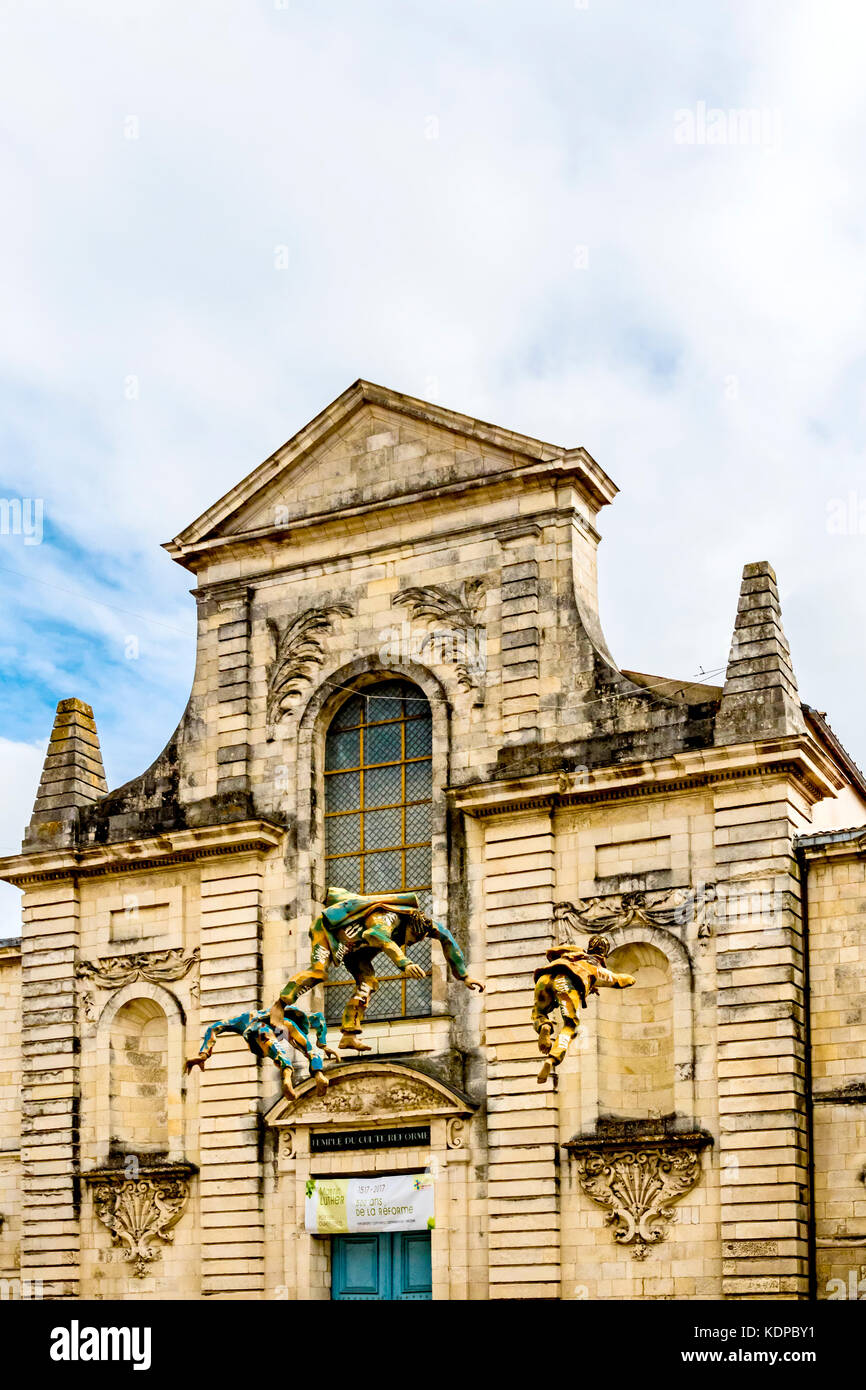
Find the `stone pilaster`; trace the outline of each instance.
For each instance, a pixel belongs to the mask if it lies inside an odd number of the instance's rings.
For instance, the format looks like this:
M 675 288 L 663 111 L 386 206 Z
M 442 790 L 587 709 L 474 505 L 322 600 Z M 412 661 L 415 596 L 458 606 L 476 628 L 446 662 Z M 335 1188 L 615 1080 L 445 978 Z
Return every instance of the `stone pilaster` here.
M 518 534 L 502 540 L 503 560 L 501 575 L 501 640 L 502 730 L 507 742 L 517 742 L 535 737 L 539 705 L 539 568 L 535 552 L 539 527 L 533 526 L 529 534 Z
M 805 982 L 800 887 L 792 841 L 801 820 L 792 787 L 781 776 L 771 784 L 754 782 L 717 791 L 715 798 L 715 847 L 718 905 L 717 958 L 721 1203 L 724 1296 L 731 1298 L 804 1298 L 808 1292 L 808 1228 L 809 1161 L 805 1088 Z
M 79 898 L 77 885 L 68 880 L 27 889 L 23 917 L 22 946 L 22 1090 L 21 1150 L 23 1194 L 21 1257 L 21 1279 L 41 1281 L 43 1298 L 76 1298 L 79 1293 L 80 1216 L 79 1165 L 79 1041 L 74 970 L 79 940 Z
M 560 1290 L 559 1130 L 557 1098 L 551 1081 L 540 1087 L 536 1081 L 540 1060 L 530 1018 L 533 995 L 533 971 L 553 943 L 554 839 L 550 811 L 543 809 L 485 821 L 485 889 L 487 983 L 485 1032 L 488 1055 L 488 1196 L 490 1255 L 489 1289 L 491 1298 L 559 1298 Z
M 276 1090 L 278 1074 L 269 1062 L 258 1066 L 241 1038 L 225 1034 L 201 1075 L 200 1105 L 201 1123 L 200 1178 L 202 1242 L 202 1294 L 234 1298 L 259 1296 L 264 1288 L 264 1221 L 258 1110 L 263 1080 L 262 1065 L 268 1066 L 267 1081 Z M 202 1030 L 217 1020 L 258 1006 L 261 983 L 261 931 L 262 867 L 257 860 L 245 855 L 208 866 L 202 877 L 200 1000 Z
M 249 590 L 244 587 L 239 591 L 220 596 L 218 601 L 220 620 L 217 629 L 218 700 L 217 705 L 217 794 L 242 794 L 249 791 L 249 709 L 250 631 Z

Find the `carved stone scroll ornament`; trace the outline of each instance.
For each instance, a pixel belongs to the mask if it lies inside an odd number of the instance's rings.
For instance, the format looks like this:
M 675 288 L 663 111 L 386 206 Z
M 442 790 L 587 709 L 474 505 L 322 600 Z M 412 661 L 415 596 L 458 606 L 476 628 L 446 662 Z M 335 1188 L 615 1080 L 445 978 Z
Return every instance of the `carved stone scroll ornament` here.
M 463 1148 L 465 1140 L 465 1123 L 464 1119 L 459 1117 L 448 1120 L 446 1141 L 448 1149 L 459 1149 Z
M 605 1223 L 613 1227 L 614 1240 L 621 1245 L 631 1245 L 634 1259 L 645 1259 L 652 1247 L 665 1239 L 669 1225 L 677 1219 L 671 1205 L 695 1188 L 701 1173 L 700 1152 L 711 1139 L 709 1135 L 697 1131 L 693 1133 L 667 1136 L 628 1143 L 594 1138 L 572 1140 L 566 1147 L 576 1162 L 578 1180 L 583 1191 L 606 1212 Z
M 709 937 L 712 933 L 713 914 L 717 896 L 716 885 L 708 883 L 696 887 L 654 891 L 632 891 L 555 904 L 554 915 L 561 941 L 573 945 L 578 934 L 592 934 L 606 930 L 638 924 L 663 927 L 669 930 L 696 922 L 698 938 Z
M 150 1265 L 160 1256 L 162 1244 L 170 1244 L 173 1239 L 173 1229 L 185 1211 L 190 1193 L 190 1177 L 197 1170 L 190 1164 L 174 1164 L 159 1170 L 142 1170 L 137 1178 L 127 1178 L 122 1169 L 95 1170 L 84 1177 L 92 1189 L 94 1213 L 111 1234 L 113 1246 L 123 1249 L 125 1261 L 133 1265 L 135 1277 L 144 1278 L 150 1271 Z
M 162 984 L 176 981 L 185 977 L 199 960 L 200 952 L 197 947 L 188 955 L 184 954 L 183 948 L 171 948 L 163 950 L 102 958 L 95 961 L 81 961 L 76 968 L 76 975 L 80 980 L 92 982 L 99 989 L 116 989 L 141 980 L 156 984 Z M 88 994 L 83 1000 L 87 1017 L 87 1006 Z M 89 997 L 92 1012 L 92 996 Z
M 324 659 L 323 637 L 332 631 L 334 621 L 339 617 L 351 616 L 352 608 L 343 602 L 333 605 L 306 609 L 282 626 L 273 619 L 268 619 L 267 624 L 274 643 L 274 656 L 267 668 L 266 736 L 269 741 L 274 738 L 277 724 L 289 711 L 294 700 L 299 697 Z
M 484 579 L 462 581 L 459 587 L 437 586 L 409 587 L 396 594 L 391 603 L 408 607 L 414 619 L 423 619 L 437 627 L 423 641 L 421 649 L 431 651 L 435 660 L 453 661 L 456 666 L 458 684 L 463 689 L 473 691 L 476 705 L 482 704 L 485 696 L 487 663 L 486 656 L 486 634 L 481 616 L 487 585 Z

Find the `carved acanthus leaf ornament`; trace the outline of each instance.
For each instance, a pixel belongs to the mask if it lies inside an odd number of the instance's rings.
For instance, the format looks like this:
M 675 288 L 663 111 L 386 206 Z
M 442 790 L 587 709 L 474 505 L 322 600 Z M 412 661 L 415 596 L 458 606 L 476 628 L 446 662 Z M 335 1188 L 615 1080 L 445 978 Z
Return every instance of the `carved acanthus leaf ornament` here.
M 698 938 L 710 937 L 712 930 L 713 912 L 717 897 L 715 884 L 702 884 L 696 887 L 651 891 L 631 891 L 557 903 L 554 908 L 554 917 L 562 944 L 576 944 L 577 934 L 588 935 L 637 924 L 662 927 L 669 930 L 696 923 Z
M 433 1090 L 410 1079 L 400 1079 L 370 1076 L 369 1080 L 357 1080 L 332 1087 L 322 1098 L 316 1098 L 315 1104 L 323 1111 L 329 1114 L 361 1115 L 374 1113 L 385 1114 L 392 1112 L 423 1111 L 441 1105 L 441 1098 Z
M 421 648 L 432 652 L 433 660 L 452 661 L 456 667 L 458 683 L 462 689 L 474 691 L 476 704 L 483 703 L 486 681 L 486 634 L 481 616 L 487 587 L 486 579 L 464 580 L 458 587 L 434 586 L 409 587 L 394 595 L 393 603 L 408 607 L 414 619 L 422 619 L 437 627 L 425 637 Z
M 274 738 L 277 724 L 289 711 L 294 700 L 299 697 L 324 659 L 323 637 L 332 631 L 334 621 L 339 617 L 351 617 L 352 609 L 348 604 L 338 603 L 331 605 L 306 609 L 282 626 L 273 619 L 266 620 L 274 645 L 274 656 L 267 668 L 266 733 L 269 740 Z
M 184 954 L 183 948 L 171 948 L 158 951 L 145 952 L 102 958 L 95 961 L 81 961 L 76 968 L 76 975 L 80 980 L 92 982 L 99 989 L 116 989 L 141 980 L 156 984 L 163 984 L 183 979 L 198 961 L 200 954 L 199 948 L 195 948 L 188 956 Z

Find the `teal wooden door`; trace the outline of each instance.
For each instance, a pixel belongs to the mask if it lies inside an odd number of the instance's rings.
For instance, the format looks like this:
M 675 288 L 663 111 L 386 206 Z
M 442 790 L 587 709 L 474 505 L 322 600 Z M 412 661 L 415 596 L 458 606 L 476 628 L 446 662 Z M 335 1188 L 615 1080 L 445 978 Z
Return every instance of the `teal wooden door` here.
M 392 1235 L 392 1298 L 404 1300 L 432 1299 L 432 1274 L 431 1239 L 429 1230 Z
M 430 1232 L 420 1232 L 347 1235 L 332 1237 L 332 1298 L 336 1300 L 428 1300 L 432 1298 L 432 1272 Z

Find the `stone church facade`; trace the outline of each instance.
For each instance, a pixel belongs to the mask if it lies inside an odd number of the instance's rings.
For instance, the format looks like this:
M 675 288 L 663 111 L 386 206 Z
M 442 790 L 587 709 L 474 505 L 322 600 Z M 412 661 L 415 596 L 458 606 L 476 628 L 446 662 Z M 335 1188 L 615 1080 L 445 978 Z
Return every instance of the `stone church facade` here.
M 22 939 L 0 944 L 0 1279 L 51 1298 L 313 1298 L 382 1296 L 338 1285 L 337 1239 L 305 1230 L 305 1197 L 315 1176 L 432 1176 L 436 1219 L 428 1237 L 430 1278 L 383 1296 L 449 1299 L 805 1298 L 856 1295 L 866 1259 L 866 784 L 822 715 L 800 701 L 770 565 L 745 566 L 727 671 L 720 684 L 690 684 L 620 669 L 604 644 L 596 595 L 597 516 L 617 489 L 584 448 L 564 449 L 359 381 L 166 547 L 197 578 L 198 654 L 189 705 L 163 753 L 137 780 L 108 791 L 92 709 L 76 698 L 61 701 L 23 850 L 0 863 L 0 876 L 23 889 Z M 426 977 L 408 983 L 387 967 L 365 1033 L 373 1052 L 332 1065 L 323 1098 L 298 1069 L 299 1100 L 282 1100 L 273 1064 L 254 1060 L 239 1038 L 222 1038 L 203 1073 L 183 1074 L 207 1024 L 269 1001 L 308 959 L 308 928 L 328 883 L 364 891 L 414 889 L 454 933 L 486 992 L 472 995 L 447 976 L 441 954 L 415 947 Z M 637 976 L 633 989 L 594 997 L 556 1083 L 537 1084 L 539 1056 L 530 1020 L 533 970 L 555 942 L 583 942 L 601 930 L 612 942 L 611 968 Z M 336 1021 L 347 990 L 337 972 L 309 1001 Z

